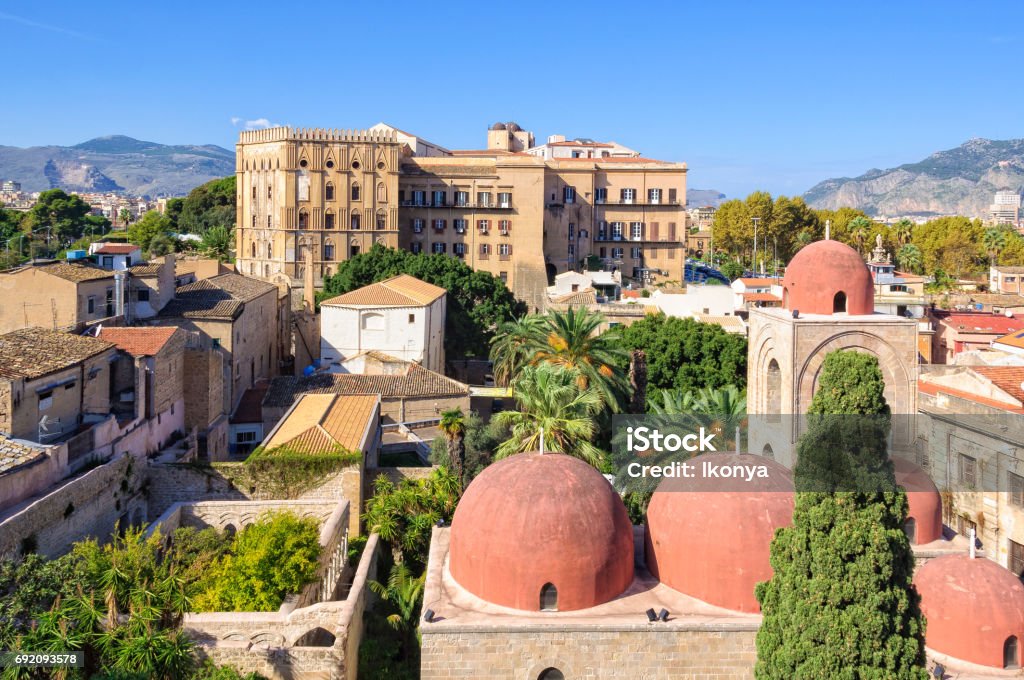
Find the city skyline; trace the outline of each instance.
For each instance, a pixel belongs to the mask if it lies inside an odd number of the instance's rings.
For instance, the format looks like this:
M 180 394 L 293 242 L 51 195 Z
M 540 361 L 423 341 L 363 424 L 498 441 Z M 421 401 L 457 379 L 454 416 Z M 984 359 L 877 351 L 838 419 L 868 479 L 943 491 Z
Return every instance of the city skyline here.
M 991 3 L 984 14 L 952 3 L 900 5 L 864 4 L 855 9 L 791 3 L 782 11 L 761 8 L 648 5 L 625 13 L 610 5 L 563 7 L 551 17 L 540 4 L 526 2 L 510 10 L 454 4 L 425 11 L 404 2 L 372 7 L 308 6 L 293 14 L 295 31 L 283 32 L 286 17 L 269 5 L 251 2 L 246 9 L 143 7 L 114 2 L 104 14 L 60 2 L 47 15 L 28 5 L 0 9 L 5 41 L 0 53 L 9 64 L 32 63 L 7 75 L 11 90 L 27 94 L 0 114 L 0 144 L 13 146 L 72 145 L 100 135 L 121 134 L 167 144 L 216 144 L 232 149 L 240 130 L 269 124 L 362 128 L 384 120 L 450 148 L 483 148 L 486 126 L 497 120 L 515 120 L 542 140 L 551 134 L 614 140 L 663 160 L 687 162 L 690 186 L 741 196 L 757 188 L 792 195 L 802 193 L 821 180 L 912 162 L 975 137 L 1003 139 L 1023 136 L 1014 118 L 1023 96 L 1005 84 L 1001 68 L 1020 49 L 1023 8 L 1011 3 Z M 39 90 L 38 72 L 61 73 L 61 86 Z M 644 35 L 643 45 L 630 45 L 630 36 Z M 990 100 L 999 91 L 998 106 L 976 104 Z

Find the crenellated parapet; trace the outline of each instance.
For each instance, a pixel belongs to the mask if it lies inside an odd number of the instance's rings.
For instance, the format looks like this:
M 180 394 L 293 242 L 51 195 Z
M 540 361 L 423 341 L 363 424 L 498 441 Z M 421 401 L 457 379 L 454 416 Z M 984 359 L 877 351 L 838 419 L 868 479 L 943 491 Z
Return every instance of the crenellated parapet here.
M 294 128 L 287 126 L 282 126 L 265 129 L 242 131 L 239 137 L 239 144 L 291 141 L 343 142 L 358 143 L 398 143 L 397 134 L 392 130 L 372 130 L 309 128 Z

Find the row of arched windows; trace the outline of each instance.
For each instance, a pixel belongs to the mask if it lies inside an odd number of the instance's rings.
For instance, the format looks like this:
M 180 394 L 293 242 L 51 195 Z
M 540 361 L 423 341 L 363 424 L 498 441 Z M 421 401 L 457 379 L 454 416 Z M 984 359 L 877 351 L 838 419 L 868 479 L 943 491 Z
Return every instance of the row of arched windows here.
M 381 208 L 373 215 L 374 219 L 373 228 L 377 230 L 386 230 L 388 226 L 387 212 Z M 337 228 L 337 222 L 335 214 L 333 210 L 327 209 L 324 214 L 323 229 L 330 230 Z M 310 222 L 308 210 L 300 209 L 297 222 L 297 228 L 301 230 L 306 230 L 310 229 Z M 362 222 L 360 212 L 353 210 L 350 216 L 348 228 L 352 230 L 362 230 Z

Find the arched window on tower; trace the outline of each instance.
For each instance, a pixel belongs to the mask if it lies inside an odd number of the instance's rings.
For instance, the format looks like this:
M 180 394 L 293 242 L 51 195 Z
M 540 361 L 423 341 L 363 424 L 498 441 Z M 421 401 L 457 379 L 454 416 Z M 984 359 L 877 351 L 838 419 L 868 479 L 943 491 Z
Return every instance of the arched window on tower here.
M 272 260 L 273 256 L 273 247 L 271 242 L 267 242 L 267 258 Z
M 847 309 L 847 297 L 844 291 L 840 291 L 835 294 L 833 302 L 833 313 L 846 313 Z
M 387 196 L 386 185 L 383 183 L 378 183 L 377 188 L 377 203 L 387 203 Z
M 770 360 L 766 373 L 765 394 L 765 406 L 766 420 L 769 422 L 779 422 L 781 419 L 781 371 L 778 363 L 774 358 Z
M 540 611 L 557 611 L 557 588 L 551 583 L 547 583 L 542 586 L 540 593 Z
M 299 211 L 298 222 L 298 229 L 303 230 L 308 229 L 308 225 L 309 221 L 308 218 L 308 214 L 305 210 Z
M 538 675 L 538 680 L 565 680 L 564 674 L 556 668 L 547 668 Z
M 325 199 L 329 201 L 334 200 L 334 187 L 332 183 L 328 182 L 325 188 Z
M 251 256 L 254 260 L 257 256 L 257 246 L 255 242 L 251 242 Z
M 1011 636 L 1004 642 L 1003 657 L 1003 667 L 1007 669 L 1016 669 L 1020 667 L 1019 654 L 1019 645 L 1017 636 Z
M 353 183 L 351 190 L 351 201 L 360 201 L 360 189 L 358 183 Z

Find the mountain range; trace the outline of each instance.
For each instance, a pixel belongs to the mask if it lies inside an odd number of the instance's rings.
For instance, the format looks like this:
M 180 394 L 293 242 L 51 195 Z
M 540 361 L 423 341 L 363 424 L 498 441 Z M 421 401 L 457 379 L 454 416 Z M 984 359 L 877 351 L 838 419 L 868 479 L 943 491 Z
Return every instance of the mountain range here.
M 928 216 L 957 214 L 973 217 L 986 217 L 995 192 L 1006 189 L 1020 193 L 1024 185 L 1024 139 L 994 140 L 975 138 L 956 148 L 937 152 L 922 161 L 884 170 L 873 169 L 857 177 L 829 179 L 819 183 L 805 193 L 804 198 L 812 207 L 831 209 L 847 206 L 861 209 L 871 215 L 900 216 L 905 215 Z
M 74 146 L 46 146 L 25 148 L 0 146 L 0 178 L 20 182 L 23 191 L 30 192 L 56 188 L 79 192 L 96 192 L 119 191 L 150 197 L 184 195 L 195 187 L 212 179 L 235 174 L 235 152 L 214 145 L 166 145 L 115 135 L 96 138 Z

